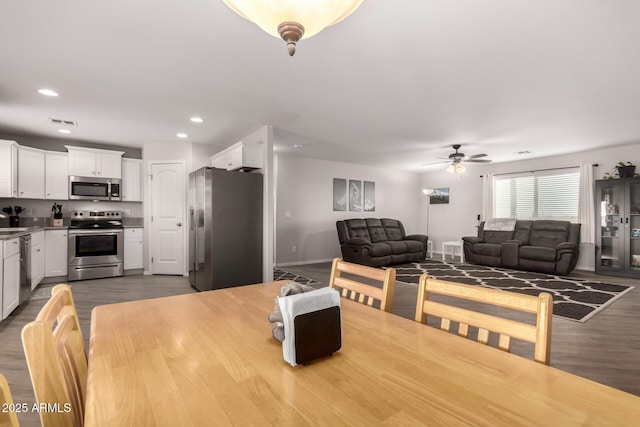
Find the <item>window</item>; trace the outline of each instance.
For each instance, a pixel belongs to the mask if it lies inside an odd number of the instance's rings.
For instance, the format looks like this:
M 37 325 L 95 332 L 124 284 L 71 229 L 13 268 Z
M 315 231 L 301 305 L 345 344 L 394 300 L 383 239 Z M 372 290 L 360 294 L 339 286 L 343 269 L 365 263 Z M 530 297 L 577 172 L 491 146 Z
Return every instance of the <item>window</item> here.
M 494 217 L 506 217 L 522 219 L 544 219 L 578 221 L 579 193 L 580 174 L 579 167 L 546 171 L 538 171 L 519 174 L 502 175 L 494 177 Z

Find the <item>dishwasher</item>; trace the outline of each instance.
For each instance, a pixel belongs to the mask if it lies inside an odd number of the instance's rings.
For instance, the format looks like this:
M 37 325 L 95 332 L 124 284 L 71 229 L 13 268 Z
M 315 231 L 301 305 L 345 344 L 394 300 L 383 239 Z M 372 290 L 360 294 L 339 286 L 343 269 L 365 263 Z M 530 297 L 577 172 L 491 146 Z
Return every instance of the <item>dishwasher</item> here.
M 32 290 L 31 289 L 31 235 L 20 236 L 20 282 L 19 305 L 30 299 Z

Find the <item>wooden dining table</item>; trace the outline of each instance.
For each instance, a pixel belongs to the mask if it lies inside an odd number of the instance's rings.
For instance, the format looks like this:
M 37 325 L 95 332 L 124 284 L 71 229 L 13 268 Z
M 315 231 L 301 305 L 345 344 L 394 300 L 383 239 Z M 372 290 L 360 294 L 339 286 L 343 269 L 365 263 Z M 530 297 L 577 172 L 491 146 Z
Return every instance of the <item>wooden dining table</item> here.
M 450 426 L 454 425 L 507 426 L 637 425 L 640 415 L 640 397 L 589 380 L 377 309 L 342 299 L 342 349 L 331 356 L 294 368 L 283 360 L 281 343 L 272 338 L 268 314 L 274 310 L 274 300 L 284 282 L 267 283 L 153 299 L 99 306 L 92 312 L 85 427 L 140 426 L 361 425 Z

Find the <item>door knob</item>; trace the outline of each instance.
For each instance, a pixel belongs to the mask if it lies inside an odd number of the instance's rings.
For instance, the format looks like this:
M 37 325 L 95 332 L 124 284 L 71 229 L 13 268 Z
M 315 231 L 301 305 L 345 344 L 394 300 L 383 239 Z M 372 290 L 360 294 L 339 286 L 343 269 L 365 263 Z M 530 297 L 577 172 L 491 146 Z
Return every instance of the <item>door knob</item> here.
M 177 224 L 178 227 L 181 227 L 182 225 L 181 221 L 180 223 L 179 221 Z

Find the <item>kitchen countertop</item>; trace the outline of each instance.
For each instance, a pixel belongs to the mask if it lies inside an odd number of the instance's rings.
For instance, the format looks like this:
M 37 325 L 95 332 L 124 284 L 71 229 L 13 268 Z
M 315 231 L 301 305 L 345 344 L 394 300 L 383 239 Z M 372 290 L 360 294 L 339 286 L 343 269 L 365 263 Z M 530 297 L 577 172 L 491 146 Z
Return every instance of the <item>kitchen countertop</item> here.
M 16 227 L 0 228 L 0 241 L 2 241 L 20 237 L 27 234 L 31 234 L 40 231 L 49 230 L 64 229 L 68 229 L 68 226 L 60 226 L 56 227 L 52 226 L 32 226 L 28 227 Z M 133 224 L 123 225 L 123 228 L 144 228 L 141 224 L 137 225 Z

